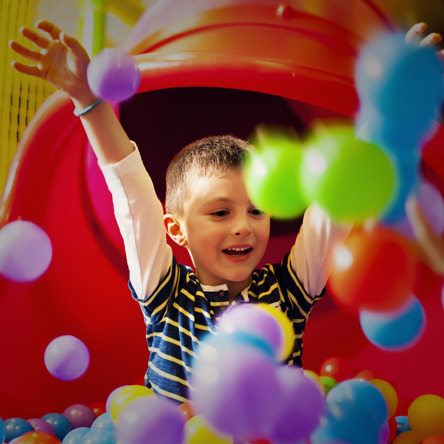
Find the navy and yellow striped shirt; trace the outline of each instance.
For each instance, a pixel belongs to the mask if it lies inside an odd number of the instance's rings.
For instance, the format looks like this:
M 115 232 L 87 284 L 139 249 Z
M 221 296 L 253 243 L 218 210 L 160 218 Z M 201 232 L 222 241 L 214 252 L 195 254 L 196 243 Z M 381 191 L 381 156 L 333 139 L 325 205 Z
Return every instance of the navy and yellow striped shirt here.
M 168 272 L 153 293 L 144 299 L 139 299 L 130 283 L 133 298 L 139 302 L 146 324 L 146 338 L 150 354 L 148 368 L 145 379 L 147 386 L 152 388 L 156 393 L 180 402 L 185 402 L 189 395 L 193 360 L 202 337 L 208 333 L 216 331 L 216 323 L 228 306 L 239 302 L 266 303 L 284 312 L 293 321 L 295 341 L 293 353 L 288 360 L 288 364 L 302 366 L 302 340 L 306 322 L 313 305 L 321 296 L 313 297 L 308 295 L 291 267 L 290 255 L 286 254 L 281 264 L 269 264 L 253 272 L 251 285 L 230 304 L 228 291 L 221 290 L 209 291 L 207 286 L 203 289 L 196 275 L 189 267 L 177 263 L 174 257 Z

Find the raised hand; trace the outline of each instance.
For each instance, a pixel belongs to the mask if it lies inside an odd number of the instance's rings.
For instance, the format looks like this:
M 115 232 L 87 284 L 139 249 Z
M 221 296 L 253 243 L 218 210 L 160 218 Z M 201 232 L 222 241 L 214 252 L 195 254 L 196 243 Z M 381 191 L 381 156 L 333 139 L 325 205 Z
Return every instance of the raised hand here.
M 90 59 L 86 51 L 76 39 L 67 35 L 59 28 L 48 21 L 42 20 L 36 23 L 36 28 L 44 33 L 24 27 L 20 31 L 25 38 L 34 44 L 37 49 L 30 49 L 13 40 L 9 42 L 10 49 L 29 60 L 33 64 L 23 64 L 16 61 L 12 62 L 12 66 L 18 71 L 25 74 L 45 79 L 57 88 L 66 93 L 75 100 L 91 102 L 93 96 L 87 83 L 86 70 Z
M 442 36 L 438 33 L 434 32 L 427 34 L 424 38 L 424 33 L 427 28 L 427 24 L 423 21 L 412 26 L 406 33 L 405 38 L 406 43 L 416 43 L 420 46 L 434 46 L 442 42 Z M 444 62 L 444 49 L 442 49 L 437 51 L 437 54 L 441 61 Z
M 418 251 L 421 258 L 434 272 L 444 277 L 444 241 L 433 229 L 422 212 L 416 199 L 412 197 L 406 202 L 406 210 L 408 218 L 412 227 L 415 238 Z

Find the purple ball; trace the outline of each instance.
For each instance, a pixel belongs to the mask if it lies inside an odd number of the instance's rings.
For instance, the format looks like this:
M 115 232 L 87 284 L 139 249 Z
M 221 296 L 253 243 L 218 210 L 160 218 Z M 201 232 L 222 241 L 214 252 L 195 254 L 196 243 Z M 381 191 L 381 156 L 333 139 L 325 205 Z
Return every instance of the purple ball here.
M 70 406 L 64 410 L 63 415 L 66 416 L 71 423 L 74 428 L 82 427 L 86 427 L 90 428 L 94 422 L 96 418 L 94 411 L 89 407 L 85 405 L 81 404 L 75 404 Z
M 51 374 L 58 379 L 64 381 L 69 381 L 77 379 L 85 373 L 89 365 L 90 359 L 89 351 L 85 344 L 79 339 L 70 335 L 64 335 L 56 338 L 50 342 L 45 351 L 44 360 L 46 367 Z
M 48 236 L 44 230 L 37 225 L 31 222 L 22 220 L 18 220 L 9 223 L 0 229 L 0 274 L 6 278 L 18 282 L 30 282 L 35 280 L 45 273 L 49 266 L 52 259 L 52 245 Z
M 273 442 L 288 443 L 293 443 L 299 440 L 306 440 L 319 424 L 322 416 L 325 410 L 325 398 L 319 385 L 313 380 L 305 376 L 302 370 L 296 367 L 282 366 L 278 370 L 278 376 L 282 390 L 282 394 L 279 408 L 276 412 L 276 419 L 267 435 Z
M 48 423 L 48 422 L 41 418 L 32 418 L 27 420 L 33 427 L 36 432 L 38 431 L 45 432 L 54 436 L 56 436 L 54 429 L 51 424 Z
M 204 415 L 206 419 L 215 429 L 224 434 L 246 440 L 250 440 L 263 437 L 273 422 L 277 409 L 280 404 L 281 390 L 277 375 L 277 365 L 260 349 L 243 344 L 218 349 L 206 344 L 201 344 L 199 352 L 199 357 L 195 365 L 192 383 L 194 387 L 191 396 L 196 413 Z
M 151 444 L 175 444 L 183 442 L 184 438 L 184 428 L 186 420 L 185 416 L 179 410 L 175 402 L 166 398 L 154 396 L 141 396 L 128 404 L 120 413 L 117 422 L 115 431 L 116 441 L 129 444 L 145 444 L 149 442 Z
M 105 48 L 92 59 L 89 64 L 87 70 L 87 77 L 90 88 L 95 95 L 105 100 L 116 102 L 120 102 L 129 98 L 135 94 L 141 82 L 141 75 L 135 58 L 122 49 L 115 47 L 113 48 Z

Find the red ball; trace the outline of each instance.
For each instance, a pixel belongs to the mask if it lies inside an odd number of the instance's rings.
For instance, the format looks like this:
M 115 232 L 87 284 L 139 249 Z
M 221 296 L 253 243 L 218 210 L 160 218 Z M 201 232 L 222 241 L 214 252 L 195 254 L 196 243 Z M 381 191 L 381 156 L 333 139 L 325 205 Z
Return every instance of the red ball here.
M 352 378 L 354 373 L 353 369 L 351 365 L 348 360 L 342 357 L 338 356 L 333 356 L 326 359 L 321 365 L 319 372 L 321 376 L 328 376 L 334 379 L 338 382 L 348 379 Z
M 344 308 L 353 311 L 365 310 L 374 311 L 392 311 L 403 305 L 411 295 L 415 274 L 416 258 L 411 241 L 391 229 L 382 227 L 375 227 L 369 230 L 359 228 L 351 232 L 346 242 L 334 246 L 331 258 L 332 269 L 328 284 L 329 291 L 335 301 Z

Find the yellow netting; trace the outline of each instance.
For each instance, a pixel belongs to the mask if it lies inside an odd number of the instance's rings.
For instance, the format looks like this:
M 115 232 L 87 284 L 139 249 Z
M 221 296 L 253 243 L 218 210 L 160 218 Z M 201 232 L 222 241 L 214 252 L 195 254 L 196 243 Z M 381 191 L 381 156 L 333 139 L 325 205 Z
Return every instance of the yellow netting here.
M 69 23 L 71 29 L 74 22 L 77 26 L 79 12 L 78 2 L 55 0 L 0 0 L 0 196 L 3 191 L 8 172 L 9 166 L 15 154 L 18 143 L 28 123 L 42 103 L 55 89 L 43 80 L 23 75 L 15 71 L 10 64 L 13 59 L 21 61 L 8 46 L 8 41 L 13 39 L 25 44 L 25 39 L 20 35 L 19 31 L 22 26 L 32 26 L 38 18 L 47 18 L 60 24 Z

